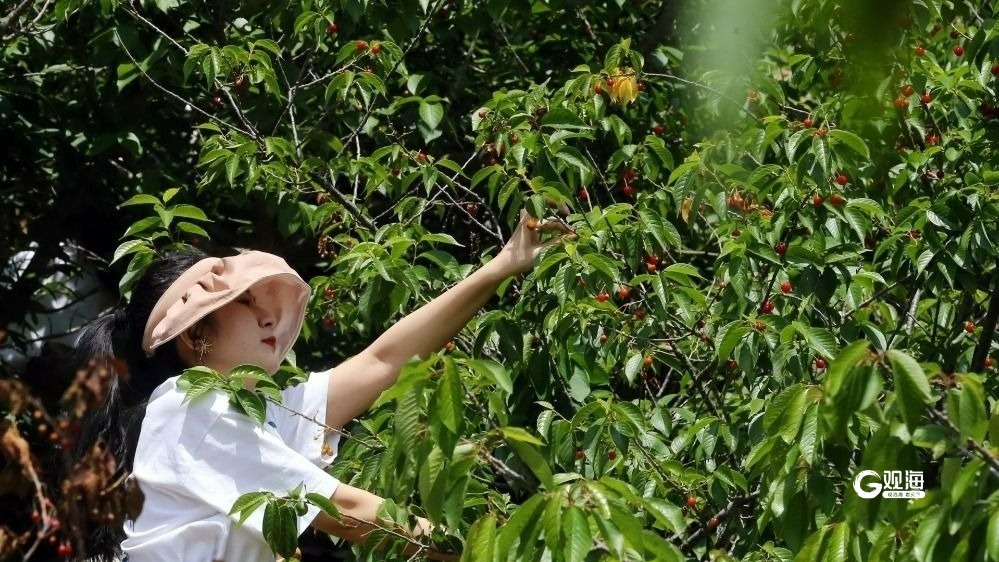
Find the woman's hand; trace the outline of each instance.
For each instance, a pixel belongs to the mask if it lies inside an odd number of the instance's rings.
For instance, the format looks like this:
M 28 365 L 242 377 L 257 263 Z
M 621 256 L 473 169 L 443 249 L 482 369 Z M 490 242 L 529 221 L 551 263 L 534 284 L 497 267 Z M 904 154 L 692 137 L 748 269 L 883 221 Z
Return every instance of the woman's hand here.
M 504 247 L 493 261 L 499 260 L 497 264 L 506 276 L 512 276 L 527 272 L 533 269 L 535 260 L 546 247 L 559 243 L 564 239 L 574 240 L 578 238 L 570 226 L 558 218 L 540 220 L 529 215 L 526 210 L 521 209 L 520 221 Z M 543 243 L 539 240 L 541 231 L 558 231 L 563 233 Z M 569 214 L 569 208 L 563 203 L 558 211 L 564 215 Z

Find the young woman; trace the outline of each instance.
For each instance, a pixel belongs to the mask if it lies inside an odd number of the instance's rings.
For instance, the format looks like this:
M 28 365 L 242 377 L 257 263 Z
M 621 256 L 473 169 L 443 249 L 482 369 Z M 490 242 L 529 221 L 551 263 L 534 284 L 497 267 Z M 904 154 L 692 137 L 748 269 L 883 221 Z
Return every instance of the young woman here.
M 87 326 L 76 343 L 80 364 L 96 357 L 124 371 L 113 374 L 107 398 L 80 440 L 81 452 L 100 438 L 116 456 L 118 473 L 137 484 L 144 498 L 139 514 L 122 529 L 104 528 L 94 535 L 92 555 L 97 560 L 243 562 L 276 559 L 262 536 L 262 508 L 240 525 L 228 514 L 237 497 L 247 492 L 270 491 L 282 497 L 298 486 L 331 499 L 343 517 L 336 521 L 312 505 L 297 521 L 299 533 L 310 527 L 355 542 L 363 542 L 379 522 L 376 514 L 383 498 L 338 481 L 324 470 L 335 457 L 339 435 L 309 418 L 337 430 L 368 409 L 381 392 L 393 385 L 401 369 L 414 355 L 424 358 L 441 349 L 489 299 L 503 279 L 529 271 L 543 248 L 575 234 L 560 220 L 545 221 L 536 227 L 522 210 L 519 224 L 500 253 L 457 285 L 392 326 L 363 351 L 330 370 L 312 373 L 307 381 L 283 391 L 283 409 L 269 403 L 264 426 L 229 408 L 227 395 L 214 393 L 186 402 L 176 380 L 184 369 L 202 364 L 224 374 L 239 364 L 255 364 L 274 374 L 299 335 L 311 288 L 278 256 L 254 251 L 224 258 L 211 258 L 199 252 L 177 253 L 155 261 L 133 289 L 131 302 Z M 429 533 L 430 523 L 422 519 L 413 536 Z M 541 229 L 563 232 L 542 244 Z M 448 559 L 454 556 L 431 551 L 431 558 Z

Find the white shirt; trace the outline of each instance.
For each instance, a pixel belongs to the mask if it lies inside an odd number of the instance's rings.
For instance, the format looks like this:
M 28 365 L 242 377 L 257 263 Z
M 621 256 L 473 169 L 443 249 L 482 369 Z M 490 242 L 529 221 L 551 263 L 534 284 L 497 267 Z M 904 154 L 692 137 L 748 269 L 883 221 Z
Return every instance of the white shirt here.
M 147 406 L 135 452 L 132 476 L 144 494 L 144 507 L 134 522 L 126 522 L 123 560 L 130 562 L 208 562 L 221 559 L 230 562 L 275 561 L 275 557 L 262 536 L 263 505 L 240 525 L 228 513 L 238 497 L 246 492 L 269 491 L 283 497 L 300 484 L 304 484 L 302 494 L 314 492 L 330 498 L 340 482 L 324 470 L 335 457 L 340 437 L 314 422 L 267 402 L 266 423 L 262 426 L 229 405 L 228 395 L 217 390 L 183 404 L 184 391 L 176 387 L 177 377 L 171 377 L 154 390 Z M 312 373 L 307 381 L 283 391 L 283 405 L 310 418 L 325 422 L 329 371 Z M 304 532 L 320 510 L 311 504 L 306 514 L 297 518 L 298 534 Z M 328 444 L 330 455 L 323 455 L 323 443 Z

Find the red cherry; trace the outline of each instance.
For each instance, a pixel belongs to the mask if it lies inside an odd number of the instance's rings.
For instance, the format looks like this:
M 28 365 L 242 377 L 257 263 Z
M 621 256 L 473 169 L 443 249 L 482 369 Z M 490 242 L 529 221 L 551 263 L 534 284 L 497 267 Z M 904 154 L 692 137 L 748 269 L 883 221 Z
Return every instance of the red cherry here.
M 928 145 L 934 145 L 938 144 L 939 140 L 938 136 L 934 134 L 929 134 L 931 135 L 928 135 L 926 140 Z
M 334 292 L 332 288 L 329 288 L 325 289 L 324 294 L 326 298 L 331 298 L 334 296 Z
M 894 103 L 895 107 L 901 109 L 906 107 L 910 104 L 909 103 L 907 99 L 903 97 L 899 97 L 895 99 Z
M 598 293 L 596 297 L 599 303 L 600 302 L 604 302 L 608 300 L 609 296 L 605 291 L 601 291 L 603 292 Z
M 825 369 L 826 367 L 826 362 L 823 358 L 819 358 L 815 360 L 815 364 L 816 368 L 821 369 Z
M 771 313 L 774 308 L 774 304 L 770 300 L 766 300 L 762 305 L 760 309 L 762 313 L 767 314 Z
M 604 93 L 603 89 L 599 83 L 597 84 L 596 84 L 594 88 L 594 92 L 597 94 L 602 94 Z
M 381 48 L 380 44 L 375 43 L 377 44 L 372 45 L 370 51 L 373 55 L 377 55 L 381 52 Z
M 817 130 L 816 134 L 821 137 L 825 137 L 827 133 L 827 130 L 823 128 L 821 128 Z
M 693 496 L 688 496 L 687 501 L 687 506 L 691 508 L 696 507 L 697 503 L 697 498 Z
M 915 53 L 917 57 L 923 57 L 925 54 L 925 49 L 923 46 L 919 46 L 915 48 Z
M 841 195 L 837 193 L 832 193 L 829 198 L 829 202 L 834 206 L 841 206 L 844 200 Z
M 588 193 L 586 189 L 581 187 L 578 191 L 578 196 L 582 199 L 588 199 Z
M 657 256 L 653 255 L 646 255 L 644 259 L 645 263 L 650 264 L 654 264 L 658 263 L 659 260 Z
M 958 31 L 956 30 L 952 30 L 950 34 L 950 37 L 953 39 L 958 39 L 958 38 L 960 35 Z
M 608 452 L 608 456 L 610 460 L 615 460 L 617 456 L 617 454 L 615 450 L 612 450 Z
M 732 359 L 728 359 L 727 361 L 727 365 L 730 369 L 734 369 L 738 366 L 736 360 Z
M 999 77 L 999 63 L 995 64 L 991 67 L 991 75 Z
M 987 368 L 991 367 L 993 363 L 991 358 L 987 356 L 984 360 L 983 366 Z
M 786 281 L 781 284 L 780 288 L 783 293 L 790 293 L 792 290 L 792 285 L 790 282 Z
M 924 105 L 929 104 L 932 100 L 932 96 L 928 93 L 924 93 L 921 97 L 921 101 Z
M 759 321 L 755 323 L 754 328 L 758 331 L 763 331 L 766 327 L 766 326 L 763 322 Z
M 641 92 L 645 90 L 645 86 L 643 82 L 638 82 L 636 85 L 636 87 L 637 91 Z
M 329 23 L 327 27 L 327 32 L 330 34 L 334 34 L 338 32 L 338 28 L 337 24 L 333 23 Z
M 581 460 L 582 459 L 586 456 L 582 450 L 577 450 L 576 453 L 576 458 Z
M 920 231 L 916 230 L 909 230 L 908 235 L 913 239 L 919 239 L 921 235 Z
M 910 96 L 913 95 L 914 91 L 915 91 L 912 85 L 904 85 L 901 89 L 902 93 L 906 96 Z
M 768 209 L 765 209 L 761 211 L 761 215 L 765 218 L 769 218 L 773 215 L 772 211 Z
M 421 152 L 419 152 L 416 157 L 417 159 L 418 160 L 422 162 L 426 160 L 427 156 L 425 153 Z
M 328 316 L 323 319 L 324 326 L 328 327 L 332 327 L 334 324 L 334 318 L 329 316 Z
M 720 522 L 718 518 L 714 517 L 712 517 L 709 521 L 707 525 L 707 526 L 709 530 L 713 530 L 719 526 Z
M 636 175 L 635 171 L 633 169 L 629 168 L 625 170 L 625 176 L 626 180 L 630 182 L 631 181 L 635 179 Z
M 741 231 L 739 230 L 735 230 L 732 232 L 732 236 L 734 237 L 738 237 L 741 235 Z
M 625 183 L 622 188 L 622 194 L 628 197 L 632 196 L 634 192 L 634 188 L 629 184 Z
M 630 292 L 628 288 L 622 288 L 618 291 L 620 298 L 625 299 L 629 298 Z
M 643 319 L 646 315 L 645 311 L 641 309 L 637 309 L 634 314 L 636 318 L 640 320 Z
M 393 167 L 391 170 L 391 174 L 394 176 L 399 176 L 401 172 L 401 169 L 397 167 Z
M 813 123 L 812 119 L 808 117 L 807 117 L 802 121 L 803 126 L 810 129 Z
M 41 519 L 41 514 L 37 511 L 33 511 L 31 515 L 31 520 L 36 523 L 40 521 Z
M 193 238 L 191 242 L 194 247 L 200 247 L 201 243 L 201 242 L 200 238 L 196 237 L 194 238 Z
M 812 200 L 813 204 L 813 205 L 817 207 L 822 206 L 823 202 L 823 199 L 821 195 L 815 195 Z
M 652 365 L 653 363 L 653 358 L 650 356 L 646 356 L 643 358 L 643 362 L 644 366 L 648 367 Z
M 845 175 L 841 174 L 838 174 L 835 179 L 836 183 L 842 186 L 844 186 L 848 183 L 848 179 Z
M 664 132 L 664 126 L 660 124 L 658 124 L 653 126 L 653 132 L 658 136 L 662 135 Z
M 784 255 L 786 252 L 788 247 L 786 243 L 782 242 L 779 242 L 774 248 L 775 252 L 780 255 Z
M 965 326 L 965 328 L 966 332 L 970 333 L 974 331 L 976 327 L 976 325 L 972 322 L 967 322 Z
M 451 341 L 447 341 L 444 347 L 444 349 L 449 351 L 453 349 L 454 347 L 454 343 Z
M 607 337 L 605 334 L 601 334 L 599 338 L 600 343 L 604 343 L 607 341 Z
M 368 45 L 366 41 L 360 40 L 355 43 L 356 50 L 361 51 L 365 51 L 368 47 Z
M 615 82 L 613 78 L 608 78 L 606 81 L 607 85 L 609 86 L 613 86 L 614 82 Z
M 959 45 L 958 45 L 953 48 L 953 51 L 954 55 L 959 57 L 963 55 L 964 51 L 964 50 L 963 46 Z

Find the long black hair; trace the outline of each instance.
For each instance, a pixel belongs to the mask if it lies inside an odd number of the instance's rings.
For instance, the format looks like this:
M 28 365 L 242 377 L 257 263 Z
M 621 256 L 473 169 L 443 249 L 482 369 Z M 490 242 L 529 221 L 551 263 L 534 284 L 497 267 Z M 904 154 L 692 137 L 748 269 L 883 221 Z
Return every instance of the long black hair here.
M 104 401 L 88 414 L 81 429 L 74 456 L 81 459 L 99 441 L 113 456 L 117 465 L 112 481 L 121 481 L 132 469 L 134 451 L 148 398 L 154 389 L 167 379 L 181 373 L 186 367 L 174 345 L 164 345 L 157 348 L 152 356 L 147 357 L 141 347 L 144 329 L 148 318 L 157 301 L 181 274 L 207 255 L 193 248 L 168 254 L 153 261 L 134 287 L 129 302 L 96 319 L 81 330 L 74 352 L 74 363 L 79 367 L 97 362 L 110 372 Z M 97 526 L 89 531 L 88 554 L 96 561 L 112 561 L 119 555 L 121 542 L 125 537 L 123 528 L 116 526 Z

